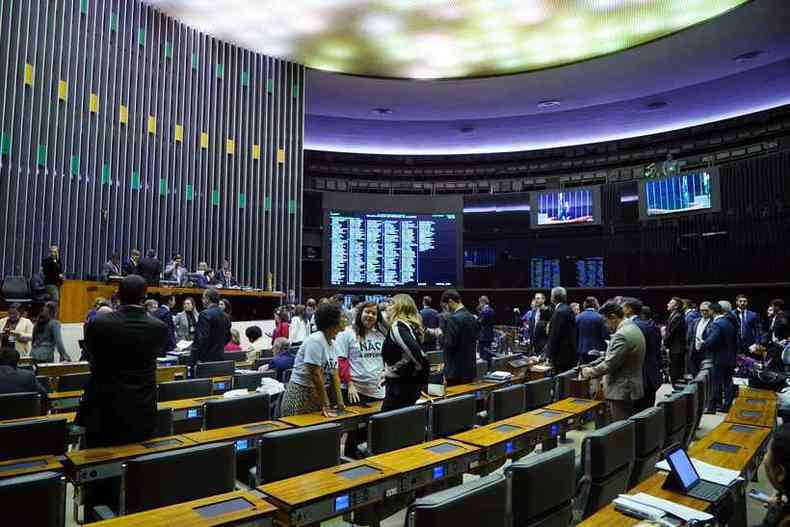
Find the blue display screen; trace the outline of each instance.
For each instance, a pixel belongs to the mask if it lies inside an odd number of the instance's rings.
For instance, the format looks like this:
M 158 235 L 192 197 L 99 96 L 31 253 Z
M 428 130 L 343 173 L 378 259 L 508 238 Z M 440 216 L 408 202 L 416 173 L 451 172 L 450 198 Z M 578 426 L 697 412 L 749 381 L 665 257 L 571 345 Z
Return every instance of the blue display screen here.
M 226 389 L 226 383 L 222 382 L 223 383 L 218 383 L 215 385 L 215 389 L 219 390 L 223 390 Z
M 531 279 L 533 288 L 550 288 L 559 286 L 561 282 L 560 271 L 560 260 L 555 258 L 547 258 L 540 257 L 531 259 Z
M 445 472 L 444 467 L 440 465 L 441 466 L 434 467 L 433 470 L 433 479 L 439 479 L 443 477 L 444 477 Z
M 348 494 L 342 495 L 335 498 L 335 511 L 340 511 L 348 508 L 350 504 L 350 498 Z
M 505 445 L 506 453 L 508 454 L 512 454 L 514 450 L 513 443 L 512 441 L 508 441 Z
M 190 418 L 194 418 L 198 417 L 198 409 L 188 409 L 187 412 L 187 417 Z
M 551 437 L 555 437 L 558 435 L 559 431 L 559 426 L 557 425 L 552 425 L 551 428 Z
M 248 448 L 249 446 L 249 439 L 242 439 L 244 440 L 240 440 L 236 441 L 235 446 L 236 450 L 243 450 Z
M 701 171 L 680 175 L 645 181 L 645 193 L 647 216 L 657 216 L 674 213 L 704 210 L 713 208 L 712 197 L 712 187 L 711 174 L 705 171 Z
M 573 189 L 560 192 L 548 192 L 540 193 L 537 197 L 537 225 L 542 226 L 550 225 L 579 224 L 592 223 L 596 222 L 597 211 L 595 209 L 595 200 L 591 189 Z

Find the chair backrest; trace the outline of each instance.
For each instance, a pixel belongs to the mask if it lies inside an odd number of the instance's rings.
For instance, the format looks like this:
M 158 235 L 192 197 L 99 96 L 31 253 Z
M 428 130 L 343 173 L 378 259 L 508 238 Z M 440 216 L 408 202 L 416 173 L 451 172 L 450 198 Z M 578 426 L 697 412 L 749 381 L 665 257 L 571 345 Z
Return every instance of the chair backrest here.
M 8 478 L 0 479 L 0 508 L 4 525 L 27 525 L 41 527 L 61 527 L 65 526 L 66 494 L 66 480 L 60 472 L 46 472 L 38 473 Z
M 247 360 L 247 353 L 243 351 L 224 351 L 224 360 L 226 361 L 243 362 Z
M 0 394 L 0 420 L 14 419 L 32 417 L 41 415 L 41 396 L 35 392 L 15 392 L 17 393 Z
M 205 429 L 211 429 L 269 420 L 271 416 L 269 394 L 261 393 L 251 395 L 206 401 L 204 408 Z
M 36 379 L 39 384 L 49 393 L 53 392 L 52 391 L 52 387 L 50 377 L 44 376 L 37 376 Z
M 375 414 L 370 417 L 368 425 L 368 452 L 372 455 L 380 454 L 421 443 L 426 439 L 427 411 L 426 406 L 418 406 L 417 405 Z
M 257 371 L 258 370 L 263 366 L 269 364 L 273 361 L 273 357 L 262 357 L 254 360 L 253 364 L 252 369 Z
M 31 298 L 31 293 L 28 281 L 24 276 L 12 275 L 4 278 L 2 286 L 2 293 L 6 303 L 11 303 L 14 301 L 29 301 Z
M 509 492 L 506 478 L 501 473 L 496 473 L 416 500 L 407 508 L 407 526 L 412 527 L 427 527 L 451 525 L 485 525 L 489 527 L 505 527 L 507 523 Z
M 222 361 L 206 362 L 198 363 L 195 367 L 194 378 L 206 378 L 224 376 L 233 376 L 235 371 L 235 362 L 232 360 L 224 360 Z
M 511 491 L 513 496 L 519 496 L 512 503 L 512 511 L 513 525 L 520 527 L 537 525 L 546 526 L 567 526 L 571 524 L 573 512 L 572 505 L 576 487 L 575 453 L 572 448 L 562 447 L 553 449 L 538 455 L 530 456 L 512 464 L 505 469 L 505 473 L 511 480 Z
M 709 390 L 709 382 L 710 378 L 707 370 L 698 373 L 693 381 L 697 386 L 697 416 L 694 429 L 698 429 L 704 412 L 707 407 Z
M 173 410 L 170 408 L 157 409 L 156 424 L 153 437 L 161 437 L 173 435 L 174 431 L 173 418 Z
M 253 391 L 261 385 L 261 379 L 266 378 L 276 378 L 276 370 L 266 370 L 268 371 L 240 374 L 234 374 L 234 389 L 246 389 L 249 391 Z
M 0 424 L 0 461 L 46 455 L 60 456 L 65 454 L 67 447 L 67 418 L 61 419 L 36 419 L 14 423 Z
M 478 379 L 485 377 L 488 372 L 488 363 L 484 360 L 476 360 L 476 374 L 475 378 Z
M 123 467 L 122 480 L 125 491 L 123 513 L 129 514 L 227 492 L 234 490 L 236 473 L 235 452 L 233 443 L 218 443 L 153 454 L 132 459 L 126 462 Z
M 580 508 L 584 519 L 606 505 L 619 495 L 627 490 L 635 457 L 635 424 L 630 420 L 616 422 L 589 434 L 584 439 L 582 445 L 582 464 L 585 478 L 589 484 L 586 494 L 580 498 Z
M 257 475 L 260 484 L 267 483 L 338 465 L 340 461 L 340 448 L 342 428 L 338 423 L 327 424 L 272 432 L 263 435 L 259 443 Z
M 58 383 L 58 392 L 84 390 L 91 376 L 89 372 L 79 373 L 60 375 Z
M 212 383 L 210 379 L 188 379 L 188 380 L 164 382 L 158 384 L 157 392 L 158 394 L 158 401 L 162 402 L 183 399 L 189 399 L 208 396 L 212 394 Z
M 539 408 L 547 405 L 553 403 L 553 398 L 555 382 L 553 378 L 548 377 L 543 379 L 528 382 L 524 384 L 525 388 L 525 407 L 527 411 Z
M 655 463 L 660 460 L 665 438 L 665 424 L 664 409 L 660 407 L 651 407 L 630 417 L 629 420 L 635 424 L 635 461 L 628 486 L 631 488 L 656 472 Z
M 477 400 L 474 394 L 450 398 L 435 402 L 430 409 L 431 421 L 430 432 L 432 438 L 437 438 L 446 437 L 473 428 L 476 423 L 477 415 Z
M 505 419 L 526 412 L 526 388 L 522 383 L 492 391 L 489 397 L 488 406 L 488 413 L 487 417 L 489 422 Z
M 686 417 L 685 421 L 686 425 L 683 441 L 683 446 L 687 448 L 694 436 L 699 409 L 698 403 L 699 397 L 698 384 L 692 383 L 686 386 L 682 391 L 681 394 L 686 404 Z
M 679 393 L 671 396 L 658 404 L 664 409 L 665 425 L 665 438 L 663 448 L 664 450 L 675 444 L 682 445 L 684 440 L 686 423 L 687 403 L 683 395 Z
M 559 401 L 571 396 L 571 380 L 578 376 L 578 369 L 570 369 L 558 374 L 554 377 L 556 381 L 555 392 L 555 400 Z

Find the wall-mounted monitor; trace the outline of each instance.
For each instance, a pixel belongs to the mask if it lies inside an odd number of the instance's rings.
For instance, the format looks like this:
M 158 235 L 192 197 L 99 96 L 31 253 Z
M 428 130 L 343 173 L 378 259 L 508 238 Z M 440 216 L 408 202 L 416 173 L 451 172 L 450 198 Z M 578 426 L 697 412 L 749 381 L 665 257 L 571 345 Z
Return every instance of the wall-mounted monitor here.
M 549 191 L 531 192 L 531 227 L 536 228 L 543 228 L 586 225 L 601 225 L 600 188 L 595 186 Z
M 418 196 L 399 197 L 344 194 L 324 194 L 325 225 L 324 230 L 325 259 L 325 282 L 328 287 L 364 289 L 375 288 L 429 288 L 460 287 L 461 283 L 463 260 L 461 252 L 463 227 L 462 198 L 455 196 L 426 198 Z
M 533 288 L 543 288 L 547 289 L 561 285 L 561 267 L 559 258 L 551 258 L 537 257 L 531 259 L 531 280 Z
M 660 218 L 670 215 L 677 215 L 716 212 L 720 210 L 719 176 L 717 168 L 710 168 L 693 171 L 671 176 L 642 180 L 639 185 L 640 219 L 647 219 Z
M 604 268 L 604 257 L 584 257 L 575 260 L 576 274 L 576 286 L 582 288 L 600 288 L 605 287 Z

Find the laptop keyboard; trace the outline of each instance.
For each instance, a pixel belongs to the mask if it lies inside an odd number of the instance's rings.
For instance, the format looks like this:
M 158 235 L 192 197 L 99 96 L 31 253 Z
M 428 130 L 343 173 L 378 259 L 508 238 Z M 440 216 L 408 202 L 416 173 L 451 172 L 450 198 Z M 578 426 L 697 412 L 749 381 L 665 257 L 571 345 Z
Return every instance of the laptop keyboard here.
M 693 497 L 713 502 L 717 501 L 724 494 L 724 488 L 718 485 L 703 481 L 701 481 L 692 488 L 688 494 Z

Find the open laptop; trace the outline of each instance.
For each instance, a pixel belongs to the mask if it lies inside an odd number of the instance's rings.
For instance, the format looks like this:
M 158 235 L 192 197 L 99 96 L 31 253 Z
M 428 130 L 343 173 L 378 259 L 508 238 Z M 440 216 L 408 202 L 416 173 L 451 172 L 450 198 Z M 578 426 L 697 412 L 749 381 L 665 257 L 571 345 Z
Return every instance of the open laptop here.
M 702 480 L 693 465 L 685 450 L 681 448 L 676 448 L 665 456 L 671 469 L 680 485 L 682 492 L 689 496 L 702 500 L 715 503 L 722 499 L 728 491 L 729 487 L 708 481 Z

